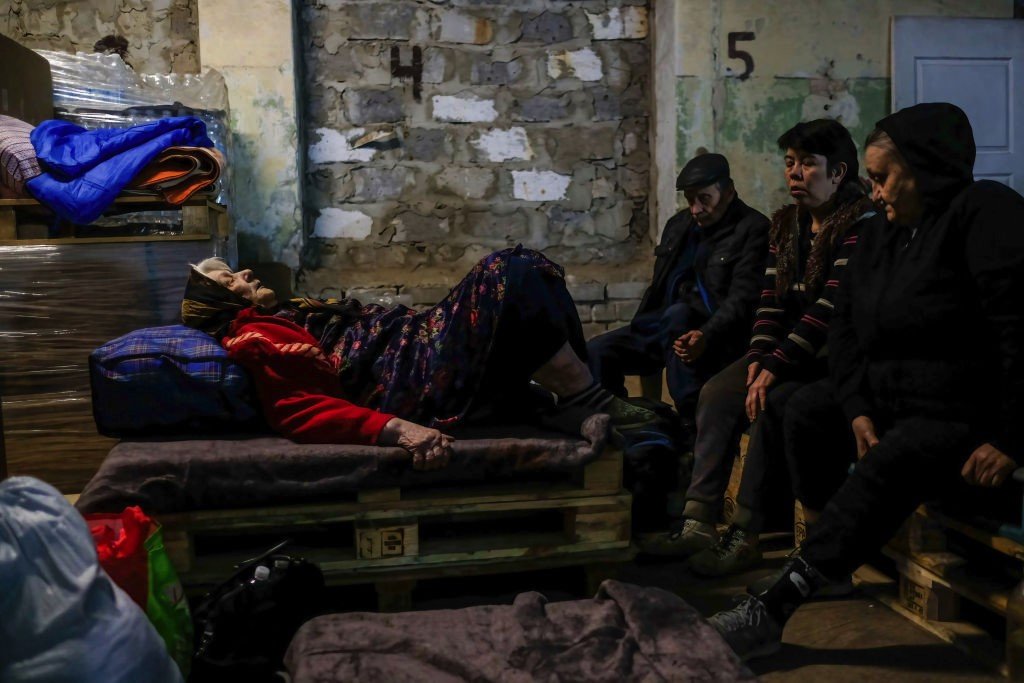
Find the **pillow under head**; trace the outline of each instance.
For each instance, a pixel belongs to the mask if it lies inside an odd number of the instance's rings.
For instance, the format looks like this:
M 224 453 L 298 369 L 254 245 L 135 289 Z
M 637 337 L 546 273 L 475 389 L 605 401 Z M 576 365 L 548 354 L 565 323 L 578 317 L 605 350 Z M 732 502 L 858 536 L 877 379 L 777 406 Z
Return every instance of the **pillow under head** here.
M 228 359 L 227 353 L 212 336 L 183 324 L 137 330 L 108 342 L 91 353 L 89 361 L 94 416 L 99 432 L 108 436 L 154 435 L 262 431 L 266 429 L 249 378 L 241 366 Z

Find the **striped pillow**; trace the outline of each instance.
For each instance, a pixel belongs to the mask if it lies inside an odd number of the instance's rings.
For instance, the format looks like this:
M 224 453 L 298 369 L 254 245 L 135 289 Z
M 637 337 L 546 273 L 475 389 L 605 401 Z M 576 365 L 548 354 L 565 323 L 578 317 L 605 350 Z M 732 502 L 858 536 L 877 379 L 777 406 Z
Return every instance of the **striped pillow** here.
M 42 173 L 30 136 L 33 126 L 16 118 L 0 115 L 0 191 L 7 190 L 2 194 L 26 197 L 32 196 L 25 189 L 26 182 Z

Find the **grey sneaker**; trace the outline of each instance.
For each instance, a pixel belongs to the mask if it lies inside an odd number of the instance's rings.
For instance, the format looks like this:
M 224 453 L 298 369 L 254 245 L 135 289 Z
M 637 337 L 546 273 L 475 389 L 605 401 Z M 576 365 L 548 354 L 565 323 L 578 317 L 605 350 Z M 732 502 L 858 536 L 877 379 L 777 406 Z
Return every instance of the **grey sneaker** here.
M 781 647 L 782 628 L 768 612 L 760 600 L 752 596 L 742 596 L 732 609 L 717 613 L 707 620 L 713 626 L 742 661 L 770 655 L 779 651 Z
M 715 545 L 719 539 L 719 534 L 715 525 L 690 518 L 684 518 L 681 523 L 677 522 L 669 533 L 664 537 L 664 543 L 660 546 L 658 554 L 678 556 L 689 556 Z
M 715 577 L 740 572 L 761 561 L 762 555 L 758 547 L 758 534 L 749 534 L 739 527 L 731 525 L 727 532 L 719 539 L 718 543 L 697 553 L 690 559 L 689 566 L 697 574 L 708 577 Z
M 618 397 L 614 397 L 600 410 L 610 415 L 612 427 L 620 429 L 630 429 L 649 425 L 658 421 L 658 415 L 651 411 L 628 402 Z

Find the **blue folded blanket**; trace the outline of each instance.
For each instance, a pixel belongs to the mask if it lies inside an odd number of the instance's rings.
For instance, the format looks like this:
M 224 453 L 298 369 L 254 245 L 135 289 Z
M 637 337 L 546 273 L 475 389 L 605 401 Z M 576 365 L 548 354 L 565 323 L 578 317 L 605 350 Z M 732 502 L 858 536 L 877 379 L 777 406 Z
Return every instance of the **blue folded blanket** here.
M 78 224 L 87 224 L 97 219 L 131 180 L 165 148 L 175 146 L 214 147 L 207 134 L 205 123 L 198 118 L 185 116 L 166 118 L 133 127 L 89 130 L 65 121 L 55 120 L 44 121 L 32 131 L 31 138 L 37 157 L 44 172 L 25 183 L 32 195 L 62 218 Z

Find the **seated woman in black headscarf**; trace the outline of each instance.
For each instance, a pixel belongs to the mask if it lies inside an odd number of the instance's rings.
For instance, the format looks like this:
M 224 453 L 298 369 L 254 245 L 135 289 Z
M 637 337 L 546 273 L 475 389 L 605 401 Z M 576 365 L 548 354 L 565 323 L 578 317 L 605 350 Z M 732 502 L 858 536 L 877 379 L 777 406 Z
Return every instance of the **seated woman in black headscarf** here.
M 931 103 L 913 106 L 880 120 L 865 144 L 865 167 L 873 186 L 873 197 L 884 211 L 861 227 L 857 249 L 838 294 L 829 334 L 830 379 L 807 386 L 790 398 L 785 419 L 786 447 L 798 499 L 818 514 L 808 522 L 808 538 L 782 571 L 729 611 L 712 616 L 711 622 L 743 658 L 777 651 L 784 623 L 797 606 L 820 589 L 843 579 L 880 549 L 918 505 L 967 483 L 991 488 L 1003 484 L 1024 456 L 1024 197 L 998 182 L 974 180 L 975 138 L 965 113 L 951 104 Z
M 594 381 L 585 362 L 585 343 L 575 306 L 566 289 L 561 268 L 537 252 L 519 247 L 496 252 L 479 262 L 439 305 L 418 313 L 402 305 L 390 309 L 374 304 L 364 306 L 353 300 L 292 299 L 283 303 L 248 270 L 234 272 L 221 259 L 207 259 L 192 269 L 182 306 L 182 322 L 218 337 L 229 354 L 252 375 L 267 421 L 275 431 L 298 442 L 397 445 L 411 452 L 415 468 L 441 468 L 450 460 L 452 438 L 445 433 L 483 404 L 522 391 L 532 379 L 556 395 L 566 414 L 609 413 L 615 426 L 626 427 L 653 421 L 657 416 L 611 395 Z

